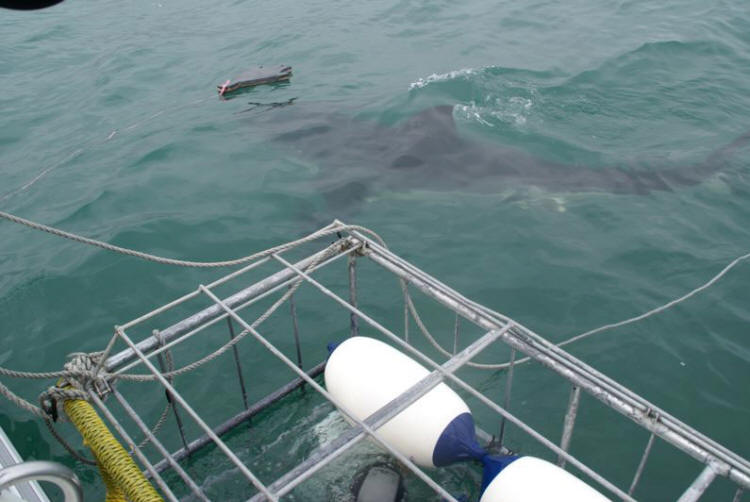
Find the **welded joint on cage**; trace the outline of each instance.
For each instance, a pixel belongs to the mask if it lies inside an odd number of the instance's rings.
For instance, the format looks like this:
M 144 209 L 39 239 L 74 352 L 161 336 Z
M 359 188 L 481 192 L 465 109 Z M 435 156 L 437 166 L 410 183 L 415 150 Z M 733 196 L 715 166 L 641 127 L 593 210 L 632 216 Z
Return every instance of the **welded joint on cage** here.
M 580 386 L 573 385 L 570 393 L 568 407 L 564 419 L 564 424 L 560 447 L 563 451 L 568 452 L 570 443 L 575 425 L 580 398 L 581 389 Z M 563 469 L 565 465 L 565 459 L 559 455 L 557 465 Z
M 719 472 L 718 471 L 718 467 L 715 462 L 709 461 L 699 475 L 694 480 L 677 502 L 694 502 L 700 499 L 700 498 L 713 481 Z

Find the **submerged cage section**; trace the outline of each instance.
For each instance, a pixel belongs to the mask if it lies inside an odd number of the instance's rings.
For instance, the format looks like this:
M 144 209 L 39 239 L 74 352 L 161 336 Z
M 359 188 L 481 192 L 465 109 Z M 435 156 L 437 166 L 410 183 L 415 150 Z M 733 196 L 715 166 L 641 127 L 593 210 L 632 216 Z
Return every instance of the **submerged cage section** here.
M 467 298 L 388 250 L 379 238 L 360 229 L 336 222 L 326 236 L 267 256 L 118 327 L 94 369 L 98 376 L 85 390 L 102 419 L 165 500 L 318 500 L 354 501 L 351 491 L 366 464 L 387 463 L 402 473 L 411 500 L 479 500 L 480 470 L 470 462 L 442 468 L 422 468 L 382 437 L 377 429 L 443 382 L 467 401 L 477 423 L 477 437 L 492 453 L 526 453 L 556 463 L 613 500 L 668 499 L 686 502 L 697 500 L 708 490 L 736 502 L 750 486 L 750 463 L 513 320 Z M 321 384 L 330 342 L 337 343 L 360 334 L 388 343 L 429 370 L 428 375 L 364 420 L 347 414 Z

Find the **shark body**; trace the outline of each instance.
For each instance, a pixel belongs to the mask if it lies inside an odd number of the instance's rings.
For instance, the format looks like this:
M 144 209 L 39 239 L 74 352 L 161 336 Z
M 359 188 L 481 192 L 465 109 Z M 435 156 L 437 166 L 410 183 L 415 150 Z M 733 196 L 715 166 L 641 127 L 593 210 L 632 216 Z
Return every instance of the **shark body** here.
M 351 204 L 377 190 L 403 191 L 416 189 L 469 191 L 491 193 L 509 187 L 536 187 L 552 193 L 603 192 L 622 194 L 645 194 L 698 184 L 723 168 L 728 157 L 739 148 L 750 143 L 750 133 L 744 134 L 731 143 L 716 150 L 701 162 L 688 166 L 646 170 L 621 167 L 594 167 L 549 161 L 522 150 L 486 141 L 478 141 L 461 137 L 456 131 L 452 105 L 432 107 L 392 127 L 329 113 L 296 114 L 293 121 L 276 121 L 272 127 L 275 142 L 282 144 L 295 155 L 308 158 L 320 167 L 321 175 L 315 188 L 334 204 Z

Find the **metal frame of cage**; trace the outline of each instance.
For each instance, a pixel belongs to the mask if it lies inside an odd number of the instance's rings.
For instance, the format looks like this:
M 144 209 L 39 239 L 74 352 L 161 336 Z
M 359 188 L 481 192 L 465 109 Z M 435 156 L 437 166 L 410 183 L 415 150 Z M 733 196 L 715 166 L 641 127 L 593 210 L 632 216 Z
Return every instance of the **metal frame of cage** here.
M 88 389 L 91 400 L 134 453 L 167 500 L 178 500 L 160 473 L 171 468 L 199 500 L 209 500 L 198 485 L 179 464 L 180 460 L 211 443 L 220 450 L 258 492 L 247 501 L 278 500 L 363 439 L 372 438 L 443 498 L 455 502 L 455 498 L 409 459 L 381 437 L 377 429 L 443 381 L 465 391 L 499 415 L 501 421 L 500 444 L 506 422 L 515 425 L 556 455 L 560 467 L 570 464 L 620 500 L 633 501 L 632 495 L 640 480 L 656 437 L 660 438 L 702 463 L 705 467 L 679 498 L 679 502 L 697 501 L 717 476 L 725 476 L 738 486 L 732 502 L 739 502 L 744 490 L 750 489 L 750 462 L 693 429 L 517 322 L 470 300 L 396 255 L 361 231 L 350 229 L 341 224 L 343 235 L 338 240 L 296 263 L 290 263 L 281 251 L 248 265 L 123 325 L 117 326 L 99 367 L 111 375 L 110 383 L 136 366 L 145 367 L 177 406 L 173 408 L 183 447 L 174 452 L 168 451 L 113 383 L 105 389 L 94 387 Z M 315 379 L 324 369 L 325 361 L 303 371 L 292 287 L 301 283 L 308 284 L 349 312 L 351 335 L 358 334 L 360 323 L 365 323 L 432 371 L 428 376 L 364 420 L 357 419 L 330 395 Z M 215 428 L 211 428 L 164 375 L 163 353 L 224 319 L 228 324 L 229 336 L 235 341 L 234 322 L 243 328 L 241 335 L 252 337 L 288 367 L 296 377 L 256 403 L 248 404 L 240 361 L 233 344 L 234 358 L 245 409 Z M 219 437 L 303 385 L 311 386 L 349 418 L 352 425 L 335 439 L 315 450 L 295 467 L 268 485 L 263 483 Z M 456 314 L 456 337 L 459 316 L 480 327 L 486 333 L 440 365 L 408 342 L 409 310 L 404 306 L 404 333 L 399 337 L 357 306 L 357 283 L 356 262 L 367 258 L 403 281 L 405 293 L 412 286 Z M 574 428 L 582 390 L 651 433 L 628 489 L 616 486 L 567 451 Z M 517 351 L 552 370 L 571 384 L 571 390 L 559 444 L 552 441 L 508 411 Z M 297 351 L 295 361 L 285 355 L 264 337 L 253 322 L 249 322 L 240 315 L 243 308 L 286 288 L 288 293 L 281 300 L 289 303 Z M 456 372 L 492 344 L 499 342 L 507 344 L 511 351 L 503 405 L 497 403 L 458 377 Z M 212 305 L 136 343 L 127 332 L 150 319 L 199 296 L 210 298 Z M 313 272 L 343 258 L 348 258 L 349 298 L 343 298 L 313 278 Z M 161 455 L 159 462 L 151 462 L 105 402 L 103 396 L 110 393 Z M 216 296 L 213 289 L 271 260 L 281 264 L 281 269 L 223 299 Z M 186 413 L 203 431 L 202 435 L 189 441 L 183 433 L 181 412 Z M 125 342 L 127 349 L 108 355 L 117 341 Z M 486 439 L 490 436 L 479 430 L 480 439 Z M 151 359 L 159 361 L 159 369 Z

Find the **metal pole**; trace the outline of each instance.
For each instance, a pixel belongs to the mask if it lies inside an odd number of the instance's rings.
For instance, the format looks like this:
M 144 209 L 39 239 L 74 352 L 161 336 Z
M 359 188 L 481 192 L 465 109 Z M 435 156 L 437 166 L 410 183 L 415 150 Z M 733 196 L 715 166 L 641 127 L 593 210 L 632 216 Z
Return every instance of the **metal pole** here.
M 678 500 L 677 502 L 694 502 L 698 500 L 718 474 L 710 461 L 698 476 Z
M 515 361 L 516 353 L 516 349 L 511 349 L 510 364 L 507 375 L 506 385 L 504 399 L 504 409 L 508 410 L 511 396 Z M 506 421 L 506 417 L 502 415 L 498 440 L 498 444 L 502 449 L 504 438 Z
M 634 502 L 631 497 L 571 455 L 563 451 L 554 443 L 550 441 L 535 430 L 485 396 L 474 388 L 452 373 L 446 371 L 445 376 L 478 399 L 499 414 L 506 417 L 513 423 L 552 451 L 565 456 L 568 462 L 572 463 L 577 468 L 624 500 Z M 434 361 L 398 337 L 389 330 L 362 311 L 353 307 L 347 302 L 304 272 L 277 255 L 272 256 L 294 271 L 316 287 L 323 293 L 350 311 L 355 310 L 361 319 L 403 348 L 439 371 L 443 368 Z M 532 354 L 544 363 L 539 351 L 527 345 L 527 341 L 513 332 L 520 326 L 509 320 L 510 324 L 504 325 L 493 322 L 491 330 L 503 329 L 502 338 L 511 346 Z M 431 296 L 442 302 L 444 297 L 440 295 Z M 395 271 L 399 276 L 402 271 L 396 267 Z M 565 376 L 572 381 L 571 376 L 566 373 Z M 375 259 L 376 255 L 368 255 Z M 385 263 L 384 267 L 389 268 Z
M 676 419 L 654 405 L 544 339 L 527 328 L 517 325 L 504 339 L 508 343 L 555 371 L 572 383 L 578 385 L 608 406 L 702 462 L 709 458 L 725 463 L 728 469 L 722 469 L 730 479 L 744 487 L 750 487 L 750 471 L 745 460 Z M 442 285 L 420 270 L 403 264 L 401 259 L 372 241 L 354 232 L 357 237 L 367 243 L 367 256 L 375 262 L 399 276 L 408 280 L 426 294 L 452 309 L 484 329 L 493 329 L 501 316 L 472 302 L 446 286 Z M 652 420 L 654 413 L 658 413 L 659 421 Z
M 305 382 L 300 378 L 296 378 L 265 397 L 251 405 L 248 409 L 239 413 L 215 428 L 214 433 L 219 437 L 238 426 L 243 422 L 251 418 L 288 395 L 293 391 L 302 386 Z M 188 444 L 188 450 L 181 448 L 170 455 L 177 461 L 179 461 L 196 451 L 211 443 L 211 439 L 208 435 L 204 434 Z M 325 367 L 325 362 L 322 362 L 306 372 L 311 378 L 315 378 L 323 372 Z M 165 459 L 154 465 L 156 472 L 161 472 L 170 467 L 169 463 Z M 145 473 L 148 478 L 149 473 Z
M 353 307 L 357 307 L 357 288 L 356 265 L 356 257 L 354 254 L 350 254 L 348 258 L 348 269 L 350 293 L 350 303 Z M 350 314 L 350 336 L 358 336 L 359 332 L 358 319 L 356 313 L 352 312 Z
M 458 313 L 456 313 L 455 318 L 454 328 L 454 332 L 453 349 L 452 354 L 456 354 L 458 346 L 459 327 L 460 319 Z
M 169 342 L 161 348 L 150 350 L 147 357 L 152 358 L 156 354 L 180 343 L 184 343 L 188 339 L 199 333 L 203 330 L 228 317 L 226 313 L 221 313 L 208 319 L 203 322 L 198 321 L 194 327 L 185 330 L 173 335 Z M 298 280 L 295 275 L 280 282 L 279 282 L 257 294 L 245 299 L 241 302 L 233 307 L 236 311 L 240 311 L 252 305 L 284 288 L 289 286 Z M 313 267 L 309 266 L 310 271 L 314 271 L 324 267 L 354 252 L 356 248 L 351 248 L 324 260 Z M 131 358 L 130 360 L 123 363 L 119 366 L 113 374 L 116 378 L 120 373 L 125 373 L 125 372 L 141 363 L 137 359 Z M 166 338 L 165 334 L 176 325 L 174 325 L 161 331 L 162 335 Z M 211 308 L 209 307 L 187 319 L 197 316 Z M 117 355 L 128 353 L 130 349 L 125 349 Z M 187 321 L 185 318 L 181 323 Z
M 568 451 L 570 442 L 575 424 L 580 397 L 580 387 L 574 384 L 571 389 L 568 406 L 564 420 L 564 427 L 560 445 L 560 448 L 564 451 Z M 561 455 L 558 459 L 558 466 L 564 469 L 565 463 L 565 459 Z
M 273 502 L 278 502 L 278 497 L 272 494 L 234 453 L 213 431 L 172 386 L 156 368 L 130 338 L 122 329 L 118 329 L 118 335 L 121 337 L 148 369 L 165 388 L 173 393 L 174 398 L 214 442 L 217 446 L 252 484 L 270 500 Z M 149 465 L 153 475 L 159 476 L 153 470 L 153 466 Z M 136 447 L 136 452 L 140 451 Z
M 713 456 L 728 463 L 733 467 L 729 474 L 730 478 L 745 487 L 750 487 L 750 462 L 671 416 L 620 384 L 597 371 L 532 331 L 519 325 L 518 329 L 522 334 L 543 347 L 544 353 L 555 357 L 564 364 L 572 365 L 577 373 L 597 380 L 597 384 L 613 393 L 634 408 L 644 414 L 654 411 L 658 412 L 662 424 L 682 435 L 687 436 L 699 447 L 704 449 Z M 458 308 L 463 315 L 467 306 L 469 310 L 466 317 L 486 329 L 491 329 L 481 323 L 484 317 L 488 316 L 496 321 L 507 322 L 509 318 L 467 299 L 458 293 L 366 237 L 354 230 L 352 234 L 367 245 L 368 256 L 378 263 L 402 277 L 407 277 L 427 294 L 453 309 Z M 703 453 L 691 454 L 703 462 Z M 381 262 L 381 258 L 387 260 L 388 264 Z
M 299 332 L 298 325 L 298 321 L 296 313 L 296 309 L 294 301 L 294 294 L 292 293 L 289 297 L 290 311 L 292 319 L 293 325 L 293 331 L 296 350 L 297 364 L 298 368 L 302 369 L 303 367 L 302 356 L 300 344 Z M 291 285 L 289 289 L 293 288 Z
M 408 302 L 404 301 L 404 341 L 409 344 L 409 315 Z
M 166 399 L 173 411 L 178 428 L 179 433 L 183 446 L 187 447 L 187 443 L 181 418 L 178 410 L 174 403 L 170 393 L 167 389 L 165 392 Z M 157 355 L 158 362 L 162 372 L 171 371 L 172 368 L 168 368 L 161 353 Z M 159 340 L 163 346 L 164 341 L 159 334 L 158 330 L 153 330 L 153 336 Z
M 248 402 L 245 384 L 242 370 L 239 355 L 238 350 L 236 345 L 232 345 L 232 349 L 239 383 L 240 386 L 242 399 L 244 407 L 247 411 L 248 407 Z M 229 332 L 230 338 L 232 341 L 235 337 L 235 334 L 232 321 L 230 317 L 227 317 L 227 321 Z
M 450 501 L 457 502 L 455 498 L 422 471 L 416 464 L 393 447 L 375 430 L 380 424 L 375 426 L 369 425 L 370 420 L 382 413 L 386 412 L 387 405 L 376 412 L 364 421 L 357 418 L 316 382 L 299 369 L 294 366 L 290 360 L 235 312 L 227 306 L 209 290 L 201 285 L 201 290 L 235 319 L 272 353 L 328 400 L 335 405 L 364 431 L 372 437 L 440 495 Z M 486 334 L 461 353 L 445 363 L 439 372 L 433 372 L 395 399 L 391 403 L 405 408 L 418 398 L 439 384 L 444 374 L 449 375 L 487 345 L 503 335 L 512 326 L 508 325 L 501 330 L 494 330 Z M 306 478 L 304 472 L 276 492 L 280 496 L 288 492 L 295 482 L 300 482 Z M 273 257 L 288 267 L 295 267 L 274 253 Z M 294 271 L 312 283 L 318 284 L 302 271 Z M 335 296 L 350 308 L 354 308 L 345 301 Z M 395 415 L 397 411 L 389 410 Z M 410 396 L 411 391 L 415 394 Z
M 232 295 L 224 300 L 226 304 L 234 307 L 282 283 L 295 276 L 294 272 L 288 269 L 283 269 Z M 167 342 L 224 313 L 216 304 L 211 306 L 161 331 L 161 335 Z M 296 265 L 304 269 L 313 263 L 317 262 L 330 253 L 335 254 L 320 265 L 330 262 L 354 250 L 350 242 L 348 247 L 346 242 L 337 242 L 323 250 L 297 262 Z M 108 358 L 104 366 L 109 373 L 114 371 L 137 357 L 135 351 L 128 348 Z M 135 324 L 199 294 L 201 291 L 196 291 L 124 325 L 121 329 L 126 329 Z M 158 346 L 159 342 L 151 336 L 137 343 L 137 349 L 144 353 L 148 353 Z M 221 279 L 211 284 L 214 285 L 220 283 Z
M 628 495 L 632 495 L 639 481 L 650 453 L 655 438 L 655 434 L 652 432 L 645 448 L 632 482 L 628 491 Z

